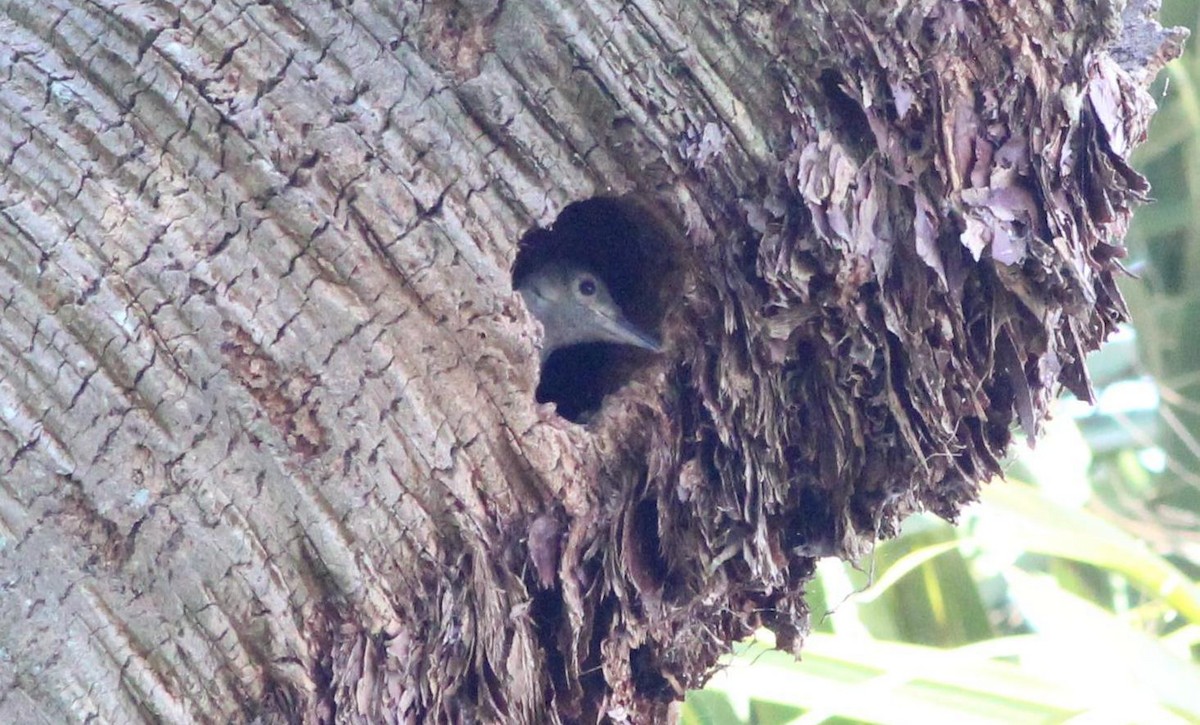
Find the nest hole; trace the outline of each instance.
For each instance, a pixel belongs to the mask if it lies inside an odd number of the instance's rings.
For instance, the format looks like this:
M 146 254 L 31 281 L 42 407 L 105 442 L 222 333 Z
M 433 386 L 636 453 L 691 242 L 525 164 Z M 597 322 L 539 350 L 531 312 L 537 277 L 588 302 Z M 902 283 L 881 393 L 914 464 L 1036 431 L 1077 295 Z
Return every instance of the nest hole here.
M 662 342 L 662 323 L 669 301 L 680 294 L 680 271 L 672 253 L 672 238 L 665 220 L 632 198 L 597 197 L 567 205 L 549 229 L 535 228 L 524 234 L 512 272 L 514 289 L 519 289 L 529 276 L 550 263 L 567 262 L 589 270 L 602 280 L 626 319 L 641 331 Z M 558 348 L 542 361 L 536 400 L 540 403 L 555 402 L 558 414 L 574 422 L 586 422 L 600 407 L 605 397 L 617 391 L 662 353 L 633 346 L 604 342 L 586 342 Z

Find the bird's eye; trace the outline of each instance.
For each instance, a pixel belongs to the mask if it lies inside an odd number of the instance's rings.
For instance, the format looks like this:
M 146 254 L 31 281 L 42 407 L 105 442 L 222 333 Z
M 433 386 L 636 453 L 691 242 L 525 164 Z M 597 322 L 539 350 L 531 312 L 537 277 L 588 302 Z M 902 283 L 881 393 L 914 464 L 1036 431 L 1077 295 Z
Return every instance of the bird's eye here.
M 593 296 L 596 292 L 596 281 L 590 278 L 584 278 L 578 282 L 578 289 L 580 293 L 586 296 Z

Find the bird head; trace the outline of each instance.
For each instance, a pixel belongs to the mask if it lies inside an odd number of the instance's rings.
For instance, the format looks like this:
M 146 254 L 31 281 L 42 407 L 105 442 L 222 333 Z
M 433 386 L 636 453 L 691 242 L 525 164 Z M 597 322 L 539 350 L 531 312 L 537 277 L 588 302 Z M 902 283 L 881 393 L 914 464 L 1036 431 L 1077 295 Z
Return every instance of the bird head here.
M 659 341 L 632 324 L 613 299 L 604 281 L 592 271 L 574 262 L 560 260 L 546 263 L 526 275 L 518 289 L 530 310 L 542 323 L 545 330 L 545 338 L 542 353 L 543 362 L 555 350 L 580 343 L 603 342 L 629 345 L 657 352 L 662 349 Z

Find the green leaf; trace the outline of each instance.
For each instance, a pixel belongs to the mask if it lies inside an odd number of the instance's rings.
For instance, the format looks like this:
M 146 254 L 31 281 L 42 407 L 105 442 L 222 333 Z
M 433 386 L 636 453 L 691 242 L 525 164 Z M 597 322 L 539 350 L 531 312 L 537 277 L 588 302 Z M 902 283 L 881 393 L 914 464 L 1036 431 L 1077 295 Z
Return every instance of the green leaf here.
M 1168 561 L 1148 549 L 1145 544 L 1116 527 L 1082 510 L 1066 507 L 1041 494 L 1036 488 L 1012 481 L 1002 484 L 986 486 L 982 496 L 990 521 L 980 526 L 976 536 L 1000 536 L 1027 551 L 1079 561 L 1118 573 L 1152 595 L 1161 597 L 1192 623 L 1200 623 L 1200 590 L 1187 576 Z

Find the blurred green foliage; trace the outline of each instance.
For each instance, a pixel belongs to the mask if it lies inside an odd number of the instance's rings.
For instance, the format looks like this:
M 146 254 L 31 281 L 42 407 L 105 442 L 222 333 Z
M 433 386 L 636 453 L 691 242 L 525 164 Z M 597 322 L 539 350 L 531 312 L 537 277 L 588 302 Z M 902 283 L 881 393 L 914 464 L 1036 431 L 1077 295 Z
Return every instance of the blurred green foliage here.
M 1131 276 L 1122 283 L 1133 324 L 1088 360 L 1099 403 L 1093 408 L 1065 399 L 1035 449 L 1017 454 L 1006 482 L 991 483 L 958 528 L 926 515 L 911 518 L 898 538 L 880 543 L 870 560 L 855 565 L 823 560 L 808 598 L 815 618 L 802 663 L 775 649 L 769 631 L 739 646 L 704 691 L 691 693 L 683 710 L 682 723 L 938 722 L 979 723 L 1057 722 L 1079 718 L 1093 722 L 1200 722 L 1200 344 L 1200 54 L 1191 42 L 1184 57 L 1171 64 L 1151 89 L 1160 110 L 1134 163 L 1151 180 L 1155 202 L 1139 211 L 1127 238 Z M 1200 31 L 1200 0 L 1165 0 L 1160 21 Z

